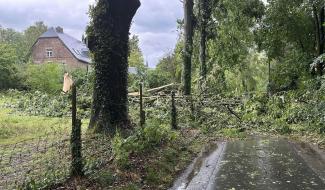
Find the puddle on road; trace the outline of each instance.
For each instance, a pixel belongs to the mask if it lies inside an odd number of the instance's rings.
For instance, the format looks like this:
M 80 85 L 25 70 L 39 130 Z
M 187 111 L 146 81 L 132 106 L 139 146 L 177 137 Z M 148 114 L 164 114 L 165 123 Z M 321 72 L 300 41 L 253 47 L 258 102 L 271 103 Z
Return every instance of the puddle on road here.
M 272 189 L 325 189 L 325 185 L 320 176 L 311 169 L 306 163 L 306 161 L 299 156 L 290 143 L 282 139 L 263 139 L 258 138 L 250 140 L 229 142 L 225 151 L 224 161 L 215 179 L 216 186 L 210 189 Z M 324 166 L 324 161 L 321 165 Z
M 192 169 L 190 170 L 192 170 L 186 179 L 187 183 L 187 184 L 183 184 L 183 188 L 185 186 L 186 189 L 188 182 L 192 181 L 193 179 L 200 170 L 202 168 L 203 160 L 210 156 L 218 147 L 217 143 L 215 142 L 213 142 L 206 146 L 203 151 L 201 151 L 200 155 L 194 163 L 194 165 Z
M 324 152 L 317 147 L 312 147 L 312 145 L 300 142 L 299 143 L 295 142 L 290 142 L 291 146 L 294 148 L 298 155 L 304 159 L 304 160 L 316 174 L 318 174 L 325 184 L 325 152 Z
M 214 144 L 208 146 L 175 183 L 173 190 L 198 189 L 216 190 L 243 189 L 249 190 L 254 189 L 272 190 L 275 189 L 307 189 L 316 190 L 325 189 L 325 161 L 321 155 L 307 144 L 293 143 L 283 139 L 277 138 L 272 139 L 268 138 L 253 138 L 244 141 L 240 140 L 226 143 L 222 145 L 222 149 Z
M 218 143 L 216 142 L 211 142 L 205 147 L 204 148 L 199 155 L 192 163 L 183 173 L 179 178 L 176 182 L 175 180 L 174 186 L 169 190 L 186 190 L 190 182 L 194 181 L 193 180 L 201 170 L 203 168 L 208 166 L 204 166 L 204 164 L 207 158 L 211 156 L 211 154 L 215 152 L 218 148 Z

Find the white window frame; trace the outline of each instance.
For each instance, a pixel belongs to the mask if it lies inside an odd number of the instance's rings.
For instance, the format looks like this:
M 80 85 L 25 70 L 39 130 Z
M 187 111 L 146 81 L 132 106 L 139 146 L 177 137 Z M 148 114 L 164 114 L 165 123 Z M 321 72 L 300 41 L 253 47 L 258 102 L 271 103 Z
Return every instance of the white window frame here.
M 53 49 L 51 48 L 47 48 L 46 50 L 46 54 L 47 58 L 52 58 L 53 56 Z

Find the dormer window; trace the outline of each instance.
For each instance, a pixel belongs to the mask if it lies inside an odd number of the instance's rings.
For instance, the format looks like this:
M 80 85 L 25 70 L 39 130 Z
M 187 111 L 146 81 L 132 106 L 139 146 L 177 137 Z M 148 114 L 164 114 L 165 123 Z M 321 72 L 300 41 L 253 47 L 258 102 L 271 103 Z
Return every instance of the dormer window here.
M 46 48 L 46 52 L 47 58 L 52 58 L 53 56 L 53 49 L 52 48 L 48 48 L 47 50 Z

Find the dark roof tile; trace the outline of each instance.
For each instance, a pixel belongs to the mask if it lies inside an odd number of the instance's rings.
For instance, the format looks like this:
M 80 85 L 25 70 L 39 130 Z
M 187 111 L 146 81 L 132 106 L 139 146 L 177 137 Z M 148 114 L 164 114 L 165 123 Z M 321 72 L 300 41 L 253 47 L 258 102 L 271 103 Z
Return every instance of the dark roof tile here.
M 64 33 L 59 33 L 53 28 L 49 28 L 48 31 L 47 31 L 40 36 L 40 38 L 59 38 L 74 56 L 79 60 L 86 63 L 91 63 L 91 60 L 89 56 L 89 50 L 86 45 L 82 42 Z

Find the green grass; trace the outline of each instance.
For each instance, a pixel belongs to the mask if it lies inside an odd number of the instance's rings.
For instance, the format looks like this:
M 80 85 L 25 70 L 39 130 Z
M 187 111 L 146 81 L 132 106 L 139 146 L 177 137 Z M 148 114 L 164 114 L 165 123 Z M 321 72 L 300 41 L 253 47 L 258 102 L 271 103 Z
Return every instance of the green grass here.
M 4 108 L 2 105 L 11 101 L 16 101 L 11 98 L 0 94 L 0 145 L 8 145 L 45 136 L 53 134 L 64 134 L 69 135 L 71 130 L 71 118 L 60 118 L 37 116 L 27 116 L 23 114 L 18 114 L 12 110 Z M 83 129 L 86 129 L 88 124 L 88 120 L 83 120 Z
M 22 116 L 10 114 L 10 110 L 0 110 L 0 144 L 12 144 L 27 140 L 28 140 L 54 133 L 68 133 L 71 127 L 71 122 L 66 118 L 50 118 L 35 116 Z
M 241 131 L 240 129 L 234 128 L 225 128 L 221 130 L 221 132 L 222 136 L 230 138 L 237 138 L 241 139 L 246 138 L 246 133 Z

